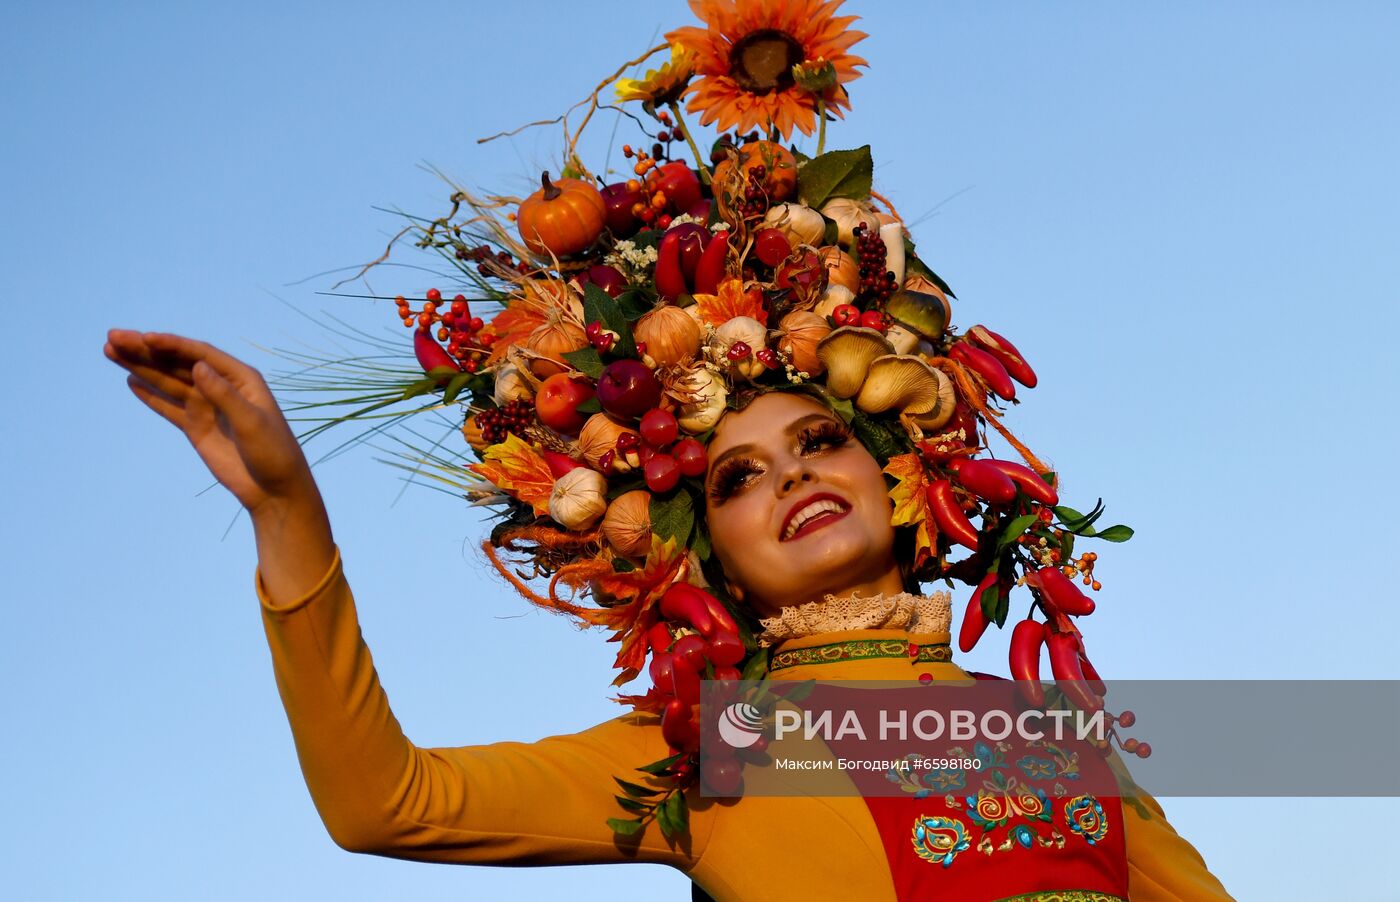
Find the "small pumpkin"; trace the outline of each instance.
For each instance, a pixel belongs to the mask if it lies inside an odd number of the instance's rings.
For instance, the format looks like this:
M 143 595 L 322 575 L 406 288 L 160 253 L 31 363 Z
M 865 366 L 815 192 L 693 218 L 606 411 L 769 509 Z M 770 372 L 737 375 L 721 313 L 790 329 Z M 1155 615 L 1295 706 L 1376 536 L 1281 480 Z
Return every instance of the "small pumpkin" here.
M 541 175 L 542 188 L 520 204 L 517 213 L 517 226 L 522 239 L 532 252 L 538 255 L 563 257 L 575 254 L 589 247 L 601 234 L 605 226 L 606 207 L 601 193 L 590 183 L 577 179 L 561 179 L 552 182 L 547 171 Z
M 749 173 L 760 165 L 765 170 L 761 183 L 766 192 L 769 204 L 781 203 L 795 195 L 797 187 L 797 169 L 796 160 L 792 153 L 778 143 L 767 141 L 753 141 L 739 147 L 737 160 L 726 159 L 720 162 L 715 169 L 714 180 L 715 184 L 725 184 L 736 161 L 742 180 L 737 187 L 742 190 L 748 185 Z

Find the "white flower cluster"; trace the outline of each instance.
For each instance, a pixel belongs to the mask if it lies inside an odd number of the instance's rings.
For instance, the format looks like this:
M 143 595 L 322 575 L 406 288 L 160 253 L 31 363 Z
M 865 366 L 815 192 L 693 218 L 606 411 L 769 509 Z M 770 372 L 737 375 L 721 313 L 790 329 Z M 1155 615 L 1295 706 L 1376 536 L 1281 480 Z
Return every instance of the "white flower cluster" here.
M 622 240 L 615 244 L 613 252 L 606 256 L 604 262 L 618 270 L 631 282 L 638 282 L 657 262 L 657 249 L 653 247 L 639 248 L 630 240 Z

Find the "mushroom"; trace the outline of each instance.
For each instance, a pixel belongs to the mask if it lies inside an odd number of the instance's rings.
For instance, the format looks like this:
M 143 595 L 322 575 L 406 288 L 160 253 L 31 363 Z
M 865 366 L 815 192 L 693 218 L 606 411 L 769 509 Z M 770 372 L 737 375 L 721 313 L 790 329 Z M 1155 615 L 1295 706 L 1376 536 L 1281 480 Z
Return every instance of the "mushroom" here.
M 939 369 L 932 369 L 939 382 L 936 405 L 926 412 L 906 409 L 905 413 L 913 424 L 921 429 L 937 429 L 949 422 L 954 413 L 957 402 L 957 395 L 951 379 Z
M 834 330 L 817 344 L 817 355 L 827 370 L 827 390 L 836 397 L 843 399 L 853 397 L 860 391 L 872 362 L 879 357 L 893 354 L 893 346 L 879 331 L 869 328 L 848 326 Z
M 937 428 L 950 420 L 957 402 L 951 379 L 915 355 L 887 355 L 873 361 L 856 402 L 857 407 L 868 413 L 879 413 L 893 409 L 899 410 L 901 422 L 916 440 L 922 437 L 921 430 Z

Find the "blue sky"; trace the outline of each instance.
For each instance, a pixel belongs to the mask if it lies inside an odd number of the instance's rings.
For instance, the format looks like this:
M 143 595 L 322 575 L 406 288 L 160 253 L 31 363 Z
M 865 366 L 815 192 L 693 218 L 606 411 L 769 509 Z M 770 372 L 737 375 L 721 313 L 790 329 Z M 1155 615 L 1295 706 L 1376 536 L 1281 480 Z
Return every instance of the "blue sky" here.
M 3 389 L 10 413 L 4 481 L 7 591 L 0 669 L 9 688 L 3 869 L 16 899 L 543 896 L 610 899 L 620 887 L 685 899 L 685 879 L 657 867 L 507 870 L 412 864 L 345 854 L 328 841 L 302 784 L 257 617 L 250 530 L 175 433 L 140 407 L 99 351 L 107 326 L 179 331 L 209 339 L 263 367 L 275 362 L 260 347 L 325 346 L 324 331 L 299 313 L 330 312 L 370 329 L 393 325 L 392 307 L 316 296 L 334 279 L 309 276 L 372 259 L 398 224 L 374 206 L 437 213 L 447 193 L 423 162 L 478 188 L 517 193 L 558 155 L 558 131 L 542 128 L 483 146 L 475 138 L 555 115 L 689 13 L 683 3 L 569 5 L 522 1 L 388 9 L 381 4 L 11 4 L 0 16 L 0 92 L 7 128 L 0 146 L 1 245 L 12 320 Z M 1106 499 L 1109 520 L 1138 528 L 1132 543 L 1101 549 L 1101 608 L 1084 627 L 1100 671 L 1117 678 L 1396 678 L 1396 611 L 1385 524 L 1399 501 L 1393 477 L 1400 183 L 1398 10 L 1384 3 L 1088 4 L 851 2 L 872 37 L 857 48 L 873 65 L 852 88 L 855 111 L 830 133 L 832 147 L 874 144 L 877 185 L 911 221 L 921 253 L 959 293 L 955 324 L 984 323 L 1010 337 L 1035 362 L 1042 382 L 1007 422 L 1063 472 L 1070 503 Z M 401 483 L 369 452 L 341 457 L 318 471 L 379 671 L 409 736 L 425 747 L 534 738 L 609 718 L 610 649 L 596 636 L 532 610 L 489 577 L 473 550 L 479 527 L 461 502 Z M 1392 821 L 1388 800 L 1164 800 L 1169 816 L 1240 899 L 1400 898 L 1378 838 Z M 385 269 L 372 283 L 385 294 L 423 292 L 433 280 L 415 269 Z M 964 664 L 1004 673 L 1004 638 L 994 635 Z M 596 167 L 607 149 L 610 125 L 600 120 L 584 150 Z

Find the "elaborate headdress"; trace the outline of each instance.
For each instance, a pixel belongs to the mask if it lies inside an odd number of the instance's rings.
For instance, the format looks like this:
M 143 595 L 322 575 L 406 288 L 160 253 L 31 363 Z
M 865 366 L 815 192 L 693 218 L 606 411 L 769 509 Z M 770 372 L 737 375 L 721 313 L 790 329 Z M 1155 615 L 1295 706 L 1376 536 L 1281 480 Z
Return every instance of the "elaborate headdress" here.
M 337 360 L 333 379 L 355 373 L 360 407 L 340 420 L 448 411 L 460 418 L 464 448 L 413 452 L 405 465 L 502 514 L 483 547 L 498 571 L 532 602 L 612 631 L 620 686 L 648 670 L 653 686 L 618 700 L 658 715 L 675 754 L 645 769 L 683 788 L 695 775 L 699 679 L 762 678 L 768 655 L 754 640 L 752 618 L 726 597 L 704 518 L 705 446 L 721 416 L 754 391 L 801 390 L 821 397 L 889 475 L 893 525 L 908 535 L 914 581 L 957 580 L 971 586 L 959 644 L 970 651 L 990 622 L 1004 625 L 1013 589 L 1024 585 L 1042 619 L 1026 618 L 1013 629 L 1010 666 L 1016 679 L 1035 680 L 1042 646 L 1047 644 L 1055 676 L 1085 688 L 1097 680 L 1073 619 L 1095 608 L 1075 582 L 1097 588 L 1094 554 L 1074 551 L 1077 536 L 1125 541 L 1128 527 L 1094 530 L 1102 506 L 1084 514 L 1058 504 L 1057 476 L 1002 424 L 1003 412 L 1037 377 L 1013 343 L 985 326 L 953 327 L 952 290 L 920 257 L 895 207 L 873 189 L 871 150 L 825 150 L 826 121 L 850 104 L 845 88 L 865 62 L 848 51 L 865 36 L 835 14 L 841 0 L 691 0 L 705 27 L 685 27 L 602 83 L 576 132 L 566 118 L 563 171 L 526 199 L 453 194 L 447 216 L 414 222 L 402 232 L 450 262 L 461 277 L 454 289 L 395 299 L 422 372 L 401 381 L 372 362 Z M 644 147 L 622 147 L 630 173 L 609 183 L 574 154 L 578 137 L 611 84 L 622 101 L 639 101 L 651 120 Z M 622 801 L 634 817 L 611 821 L 619 832 L 633 833 L 654 814 L 668 833 L 684 828 L 668 798 L 641 795 Z M 728 129 L 704 152 L 678 106 L 685 97 L 701 123 Z M 640 79 L 620 79 L 621 73 L 665 51 L 670 59 Z M 786 144 L 794 129 L 809 134 L 820 135 L 811 157 Z M 1021 460 L 991 458 L 987 429 L 1003 438 Z M 416 397 L 428 402 L 406 413 L 385 409 Z M 1083 688 L 1076 703 L 1097 707 L 1099 700 Z

